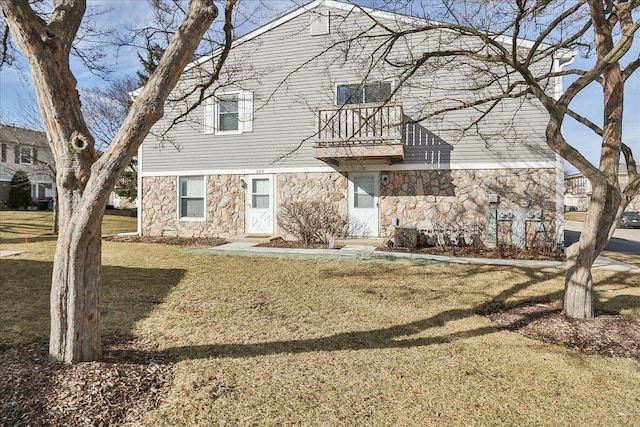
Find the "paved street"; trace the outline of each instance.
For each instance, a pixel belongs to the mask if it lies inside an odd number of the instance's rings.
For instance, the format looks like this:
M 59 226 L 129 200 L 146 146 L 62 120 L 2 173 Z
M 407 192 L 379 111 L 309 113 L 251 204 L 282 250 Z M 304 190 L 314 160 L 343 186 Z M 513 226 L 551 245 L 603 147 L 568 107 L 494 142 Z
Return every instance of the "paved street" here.
M 640 255 L 640 229 L 617 229 L 615 232 L 613 237 L 604 249 L 611 251 L 630 254 Z M 582 226 L 582 222 L 572 221 L 567 221 L 565 224 L 565 243 L 567 247 L 578 240 Z

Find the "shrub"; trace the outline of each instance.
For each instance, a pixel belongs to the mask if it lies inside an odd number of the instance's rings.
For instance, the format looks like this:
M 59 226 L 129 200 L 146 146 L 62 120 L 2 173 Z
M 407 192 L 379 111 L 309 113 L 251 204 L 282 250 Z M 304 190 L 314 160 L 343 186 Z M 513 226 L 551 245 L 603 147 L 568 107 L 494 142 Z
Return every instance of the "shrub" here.
M 348 228 L 348 220 L 338 214 L 337 209 L 331 204 L 323 203 L 319 201 L 306 201 L 302 202 L 287 202 L 283 203 L 278 214 L 279 226 L 286 232 L 292 235 L 299 241 L 307 246 L 313 243 L 326 243 L 331 233 L 339 237 L 344 236 L 347 232 Z
M 32 205 L 31 190 L 31 186 L 30 181 L 26 173 L 22 171 L 17 171 L 11 179 L 8 202 L 8 207 L 11 209 L 18 209 L 30 207 Z

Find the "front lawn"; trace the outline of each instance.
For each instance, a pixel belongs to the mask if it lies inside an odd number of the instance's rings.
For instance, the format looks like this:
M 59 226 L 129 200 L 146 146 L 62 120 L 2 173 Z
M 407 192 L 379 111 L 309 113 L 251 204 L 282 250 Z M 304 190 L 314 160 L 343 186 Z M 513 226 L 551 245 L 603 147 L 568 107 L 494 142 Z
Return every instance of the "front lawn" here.
M 339 261 L 324 259 L 296 260 L 189 253 L 171 245 L 105 242 L 103 249 L 102 290 L 102 316 L 104 335 L 125 335 L 153 343 L 175 363 L 175 377 L 159 406 L 142 417 L 141 425 L 201 426 L 220 425 L 365 425 L 369 426 L 410 425 L 546 425 L 640 425 L 640 360 L 584 355 L 563 345 L 548 345 L 496 327 L 487 317 L 477 314 L 477 310 L 491 304 L 531 301 L 548 302 L 562 297 L 563 270 L 443 264 L 415 265 L 408 261 L 364 262 L 352 258 Z M 52 254 L 51 242 L 46 239 L 30 243 L 28 253 L 0 260 L 0 342 L 5 350 L 21 343 L 48 339 L 48 293 Z M 640 277 L 623 273 L 596 271 L 598 308 L 622 313 L 627 317 L 640 321 Z M 20 242 L 6 243 L 13 237 L 0 233 L 0 249 L 20 246 Z

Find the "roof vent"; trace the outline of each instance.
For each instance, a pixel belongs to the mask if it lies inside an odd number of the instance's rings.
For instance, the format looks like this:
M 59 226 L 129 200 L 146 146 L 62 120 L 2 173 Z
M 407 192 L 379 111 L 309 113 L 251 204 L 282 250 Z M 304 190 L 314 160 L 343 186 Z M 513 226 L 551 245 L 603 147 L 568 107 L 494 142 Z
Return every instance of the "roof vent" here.
M 330 30 L 330 12 L 327 10 L 323 11 L 316 11 L 311 13 L 310 18 L 310 33 L 312 36 L 329 34 Z

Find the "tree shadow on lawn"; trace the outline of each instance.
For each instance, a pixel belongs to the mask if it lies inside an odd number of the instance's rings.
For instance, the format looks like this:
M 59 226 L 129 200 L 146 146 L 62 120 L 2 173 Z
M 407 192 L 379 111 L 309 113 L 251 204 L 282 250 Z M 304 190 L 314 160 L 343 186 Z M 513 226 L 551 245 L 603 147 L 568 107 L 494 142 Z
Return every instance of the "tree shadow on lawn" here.
M 51 234 L 43 234 L 41 235 L 29 235 L 25 240 L 25 236 L 10 238 L 0 238 L 0 245 L 17 244 L 34 243 L 46 241 L 56 241 L 58 236 Z
M 521 268 L 519 270 L 526 275 L 526 280 L 504 289 L 484 302 L 468 309 L 455 309 L 443 311 L 433 316 L 410 323 L 366 331 L 345 332 L 325 337 L 302 340 L 289 340 L 241 344 L 219 344 L 197 345 L 170 348 L 166 350 L 174 361 L 215 358 L 240 358 L 279 354 L 292 354 L 313 352 L 421 347 L 452 342 L 493 333 L 500 330 L 510 330 L 534 322 L 551 311 L 534 313 L 527 319 L 517 321 L 518 325 L 491 325 L 438 336 L 410 338 L 412 336 L 437 327 L 476 315 L 485 316 L 494 310 L 504 310 L 525 304 L 542 303 L 561 300 L 564 293 L 563 289 L 529 297 L 518 298 L 517 294 L 540 282 L 564 276 L 564 271 L 557 269 L 545 270 Z M 614 299 L 616 308 L 639 308 L 640 300 L 633 296 L 620 296 L 601 305 L 610 309 Z M 616 273 L 606 281 L 610 283 L 623 283 L 628 282 L 624 273 Z M 600 304 L 596 291 L 594 303 Z M 472 281 L 474 274 L 465 274 Z
M 140 418 L 147 408 L 153 408 L 162 394 L 157 391 L 169 387 L 173 377 L 172 363 L 153 343 L 139 338 L 130 338 L 133 328 L 137 322 L 149 316 L 151 312 L 183 278 L 185 269 L 134 268 L 108 265 L 101 267 L 101 313 L 104 359 L 99 362 L 85 363 L 70 366 L 48 361 L 49 307 L 49 294 L 51 283 L 52 263 L 48 262 L 11 258 L 1 260 L 0 281 L 0 397 L 0 425 L 87 425 L 87 419 L 92 420 L 91 425 L 121 425 L 133 416 Z M 114 348 L 123 349 L 118 358 L 114 358 Z M 135 401 L 135 406 L 124 403 L 129 400 Z M 127 352 L 134 345 L 137 352 Z
M 23 342 L 48 339 L 50 321 L 49 303 L 52 269 L 52 262 L 47 262 L 5 257 L 1 262 L 0 289 L 0 308 L 2 312 L 0 326 L 0 336 L 5 345 L 11 345 L 12 341 Z M 130 335 L 135 324 L 148 316 L 151 312 L 183 278 L 186 270 L 178 269 L 138 268 L 103 265 L 100 269 L 101 279 L 100 302 L 102 329 L 103 335 L 115 334 L 122 335 Z
M 114 336 L 105 337 L 105 360 L 97 363 L 70 366 L 46 363 L 46 345 L 31 344 L 27 350 L 15 354 L 15 366 L 24 370 L 12 369 L 10 364 L 0 376 L 0 387 L 4 379 L 9 388 L 0 393 L 20 402 L 14 406 L 5 404 L 6 414 L 1 411 L 4 402 L 0 400 L 0 425 L 4 419 L 9 426 L 30 419 L 33 425 L 81 425 L 80 416 L 92 415 L 95 423 L 104 420 L 105 424 L 119 424 L 132 417 L 129 411 L 153 395 L 147 407 L 152 409 L 163 395 L 157 390 L 170 387 L 173 376 L 173 363 L 184 360 L 219 358 L 240 358 L 279 354 L 297 354 L 313 352 L 421 347 L 452 342 L 496 332 L 507 327 L 485 323 L 479 327 L 453 333 L 427 337 L 412 337 L 419 333 L 479 314 L 491 306 L 516 304 L 527 297 L 516 295 L 541 281 L 563 275 L 563 271 L 540 271 L 531 269 L 525 271 L 525 279 L 519 283 L 505 287 L 484 298 L 484 302 L 470 308 L 454 308 L 417 321 L 373 330 L 345 332 L 324 337 L 301 340 L 286 340 L 245 344 L 212 344 L 176 347 L 158 351 L 154 343 L 143 339 L 121 340 Z M 136 321 L 147 315 L 154 305 L 161 301 L 180 280 L 185 272 L 180 270 L 142 269 L 105 266 L 102 271 L 106 289 L 105 306 L 110 311 L 105 317 L 126 317 L 120 322 L 122 327 L 131 328 Z M 12 260 L 12 270 L 36 271 L 35 277 L 42 279 L 33 289 L 47 295 L 48 277 L 42 272 L 51 271 L 51 263 Z M 560 298 L 563 291 L 557 290 L 531 297 L 538 301 L 548 301 Z M 640 304 L 636 297 L 612 297 L 619 306 Z M 3 273 L 0 292 L 5 292 L 5 285 L 29 285 L 29 280 L 6 281 Z M 34 369 L 25 369 L 24 361 L 33 359 L 38 359 Z M 628 283 L 621 274 L 610 277 L 611 282 Z M 16 301 L 7 301 L 1 293 L 0 309 Z M 127 287 L 137 287 L 137 293 L 127 293 Z M 49 314 L 40 312 L 39 322 Z M 11 354 L 15 348 L 6 350 L 7 356 Z M 467 280 L 475 280 L 470 273 Z M 86 385 L 79 389 L 78 384 Z

